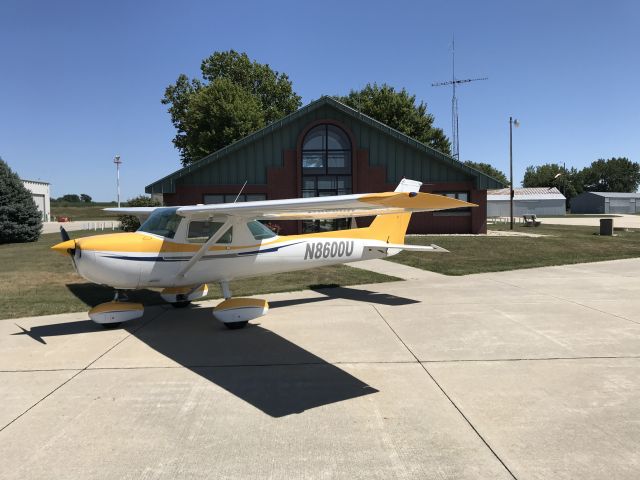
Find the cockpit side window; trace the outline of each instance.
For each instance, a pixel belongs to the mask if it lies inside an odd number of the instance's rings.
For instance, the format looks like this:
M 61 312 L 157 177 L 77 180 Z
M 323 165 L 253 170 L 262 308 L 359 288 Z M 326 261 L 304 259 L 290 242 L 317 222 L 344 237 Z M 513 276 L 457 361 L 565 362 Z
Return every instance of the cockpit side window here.
M 191 221 L 189 225 L 187 236 L 187 241 L 191 243 L 204 243 L 222 227 L 225 224 L 221 222 L 203 221 Z M 221 244 L 230 244 L 232 241 L 233 227 L 230 227 L 216 243 Z
M 262 240 L 272 238 L 278 236 L 274 232 L 263 224 L 259 222 L 254 220 L 255 221 L 248 222 L 247 225 L 248 228 L 252 234 L 255 240 Z
M 159 208 L 154 211 L 143 224 L 139 227 L 138 231 L 154 234 L 170 239 L 174 238 L 176 232 L 180 223 L 183 218 L 176 213 L 177 207 L 173 208 Z

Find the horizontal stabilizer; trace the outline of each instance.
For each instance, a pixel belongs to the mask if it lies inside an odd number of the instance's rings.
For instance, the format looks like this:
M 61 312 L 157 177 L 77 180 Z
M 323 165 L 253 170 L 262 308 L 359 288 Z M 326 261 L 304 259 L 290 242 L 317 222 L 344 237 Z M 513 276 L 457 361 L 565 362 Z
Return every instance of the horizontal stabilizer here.
M 422 245 L 398 244 L 392 243 L 386 243 L 382 245 L 379 244 L 365 245 L 366 248 L 374 248 L 397 249 L 411 251 L 427 252 L 444 253 L 448 253 L 449 251 L 445 249 L 434 244 L 428 245 Z

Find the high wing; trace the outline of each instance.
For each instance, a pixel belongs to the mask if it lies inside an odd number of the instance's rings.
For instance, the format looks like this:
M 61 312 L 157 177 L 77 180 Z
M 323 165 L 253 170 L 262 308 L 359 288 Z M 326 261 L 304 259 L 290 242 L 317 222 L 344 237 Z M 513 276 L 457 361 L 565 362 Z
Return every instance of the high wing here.
M 385 214 L 431 211 L 478 206 L 477 205 L 441 195 L 413 192 L 385 192 L 370 194 L 360 194 L 279 200 L 272 200 L 226 204 L 202 205 L 178 207 L 177 213 L 182 216 L 192 218 L 208 218 L 218 216 L 224 216 L 268 220 L 307 220 L 370 216 Z
M 107 208 L 103 209 L 104 211 L 121 215 L 127 215 L 136 216 L 142 224 L 151 214 L 154 210 L 161 207 L 123 207 L 121 208 Z

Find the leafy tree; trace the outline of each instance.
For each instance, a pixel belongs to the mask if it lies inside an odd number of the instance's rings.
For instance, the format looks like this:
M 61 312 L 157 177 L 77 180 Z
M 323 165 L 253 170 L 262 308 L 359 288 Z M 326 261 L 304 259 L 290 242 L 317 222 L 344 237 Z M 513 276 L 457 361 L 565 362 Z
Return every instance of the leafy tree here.
M 624 157 L 607 159 L 600 159 L 593 162 L 589 167 L 585 167 L 582 172 L 585 190 L 590 191 L 615 192 L 635 192 L 640 184 L 640 165 Z
M 41 232 L 42 222 L 41 212 L 37 208 L 30 191 L 26 189 L 23 182 L 0 157 L 0 244 L 30 242 L 37 241 Z
M 85 193 L 81 194 L 80 195 L 80 199 L 82 202 L 89 203 L 92 201 L 92 197 L 87 194 L 83 194 Z
M 506 185 L 509 185 L 509 181 L 504 173 L 491 165 L 487 163 L 475 162 L 469 160 L 464 162 L 464 164 L 470 167 L 482 172 L 499 181 Z
M 161 206 L 160 202 L 149 196 L 141 195 L 127 200 L 127 207 L 150 207 Z M 140 223 L 137 217 L 128 215 L 118 217 L 121 223 L 121 230 L 126 231 L 136 231 L 140 227 Z
M 562 165 L 554 163 L 549 163 L 536 166 L 529 166 L 526 168 L 522 186 L 526 188 L 537 187 L 545 187 L 550 188 L 555 187 L 564 194 L 568 200 L 583 192 L 583 177 L 582 172 L 574 168 L 567 169 Z
M 450 154 L 451 146 L 449 141 L 442 129 L 433 127 L 434 118 L 432 114 L 428 113 L 426 104 L 422 102 L 416 104 L 416 95 L 410 95 L 404 88 L 398 92 L 391 86 L 387 84 L 380 85 L 375 84 L 367 84 L 361 91 L 351 90 L 347 96 L 337 96 L 337 100 L 381 122 L 446 154 Z
M 190 79 L 182 73 L 175 83 L 167 87 L 162 103 L 169 106 L 168 110 L 177 133 L 172 141 L 180 153 L 183 165 L 187 165 L 241 138 L 254 131 L 295 111 L 301 104 L 301 98 L 293 91 L 292 84 L 287 75 L 273 70 L 267 65 L 253 61 L 245 54 L 231 50 L 224 52 L 216 52 L 201 63 L 202 79 Z
M 58 198 L 57 201 L 61 201 L 73 203 L 78 203 L 82 200 L 80 200 L 80 196 L 76 194 L 66 194 Z

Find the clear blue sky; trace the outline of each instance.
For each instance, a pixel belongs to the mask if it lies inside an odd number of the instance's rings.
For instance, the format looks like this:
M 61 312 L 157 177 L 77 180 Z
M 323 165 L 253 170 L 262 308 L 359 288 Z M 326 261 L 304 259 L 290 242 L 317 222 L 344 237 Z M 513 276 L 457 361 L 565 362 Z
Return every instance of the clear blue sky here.
M 170 142 L 175 133 L 165 106 L 160 103 L 164 90 L 181 73 L 197 76 L 201 60 L 217 50 L 236 49 L 289 75 L 305 104 L 324 94 L 341 94 L 375 81 L 405 88 L 427 103 L 439 126 L 450 136 L 450 89 L 430 87 L 432 82 L 451 78 L 450 42 L 455 32 L 458 78 L 489 76 L 489 80 L 465 85 L 459 91 L 461 158 L 490 163 L 508 173 L 508 115 L 520 119 L 521 127 L 514 131 L 514 176 L 518 184 L 527 165 L 558 161 L 580 168 L 601 157 L 624 156 L 640 162 L 640 3 L 633 1 L 428 1 L 219 2 L 203 1 L 59 1 L 3 0 L 0 4 L 0 155 L 21 177 L 51 182 L 53 197 L 68 193 L 87 193 L 97 200 L 115 200 L 115 153 L 122 156 L 122 199 L 143 193 L 144 186 L 179 168 L 179 155 Z

